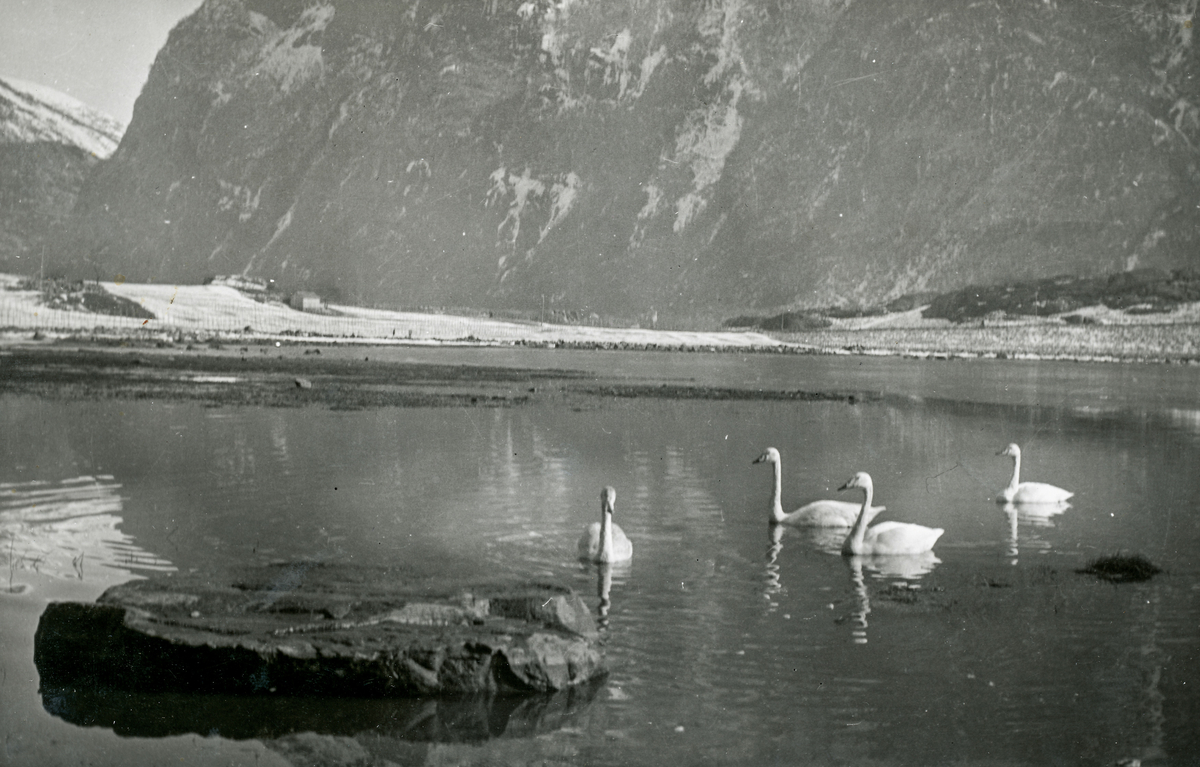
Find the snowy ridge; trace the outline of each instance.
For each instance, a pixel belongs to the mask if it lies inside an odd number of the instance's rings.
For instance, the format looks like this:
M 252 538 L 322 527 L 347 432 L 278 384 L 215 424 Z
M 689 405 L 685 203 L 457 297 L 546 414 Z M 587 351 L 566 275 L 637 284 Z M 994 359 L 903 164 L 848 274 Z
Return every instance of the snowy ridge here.
M 76 146 L 101 159 L 108 157 L 116 150 L 125 127 L 117 120 L 51 88 L 8 77 L 0 77 L 0 143 L 23 143 L 46 141 Z

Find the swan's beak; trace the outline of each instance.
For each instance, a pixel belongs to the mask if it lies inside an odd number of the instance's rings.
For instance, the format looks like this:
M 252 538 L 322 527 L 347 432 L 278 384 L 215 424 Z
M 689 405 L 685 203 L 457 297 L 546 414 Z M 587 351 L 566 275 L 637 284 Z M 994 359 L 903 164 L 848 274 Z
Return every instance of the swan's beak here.
M 847 490 L 852 488 L 851 487 L 850 482 L 847 482 L 838 488 L 838 491 L 843 491 Z
M 752 462 L 752 465 L 764 462 L 767 460 L 767 454 L 764 454 L 760 456 Z

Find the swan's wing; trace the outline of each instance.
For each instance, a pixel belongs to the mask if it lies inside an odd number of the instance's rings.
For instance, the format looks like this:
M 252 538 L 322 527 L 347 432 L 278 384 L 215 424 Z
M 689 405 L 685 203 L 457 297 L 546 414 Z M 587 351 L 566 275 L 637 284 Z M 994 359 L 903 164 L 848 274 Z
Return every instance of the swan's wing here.
M 861 505 L 848 502 L 833 500 L 818 500 L 807 504 L 786 515 L 781 522 L 785 524 L 800 526 L 825 527 L 848 527 L 852 525 Z
M 817 500 L 805 505 L 785 516 L 781 523 L 797 526 L 826 527 L 851 527 L 856 519 L 861 508 L 861 503 L 833 500 Z M 868 511 L 867 522 L 872 519 L 887 507 L 873 506 Z
M 869 528 L 863 538 L 873 553 L 879 555 L 919 553 L 930 549 L 945 530 L 939 528 L 931 528 L 916 524 L 891 521 L 886 521 Z
M 589 558 L 595 557 L 599 550 L 601 524 L 598 522 L 594 522 L 587 526 L 577 545 L 579 556 Z
M 1073 496 L 1073 492 L 1046 483 L 1036 482 L 1022 482 L 1011 500 L 1016 503 L 1055 503 L 1064 501 Z
M 614 523 L 613 526 L 613 561 L 621 561 L 630 559 L 632 555 L 632 543 L 620 527 Z

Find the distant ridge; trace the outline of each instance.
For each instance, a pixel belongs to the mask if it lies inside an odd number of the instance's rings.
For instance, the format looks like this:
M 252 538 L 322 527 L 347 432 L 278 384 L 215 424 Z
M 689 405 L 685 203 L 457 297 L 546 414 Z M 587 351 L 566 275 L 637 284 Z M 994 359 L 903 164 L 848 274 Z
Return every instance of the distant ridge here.
M 43 257 L 53 262 L 53 247 L 47 243 L 55 232 L 60 230 L 72 211 L 88 174 L 97 164 L 113 155 L 123 135 L 124 126 L 115 119 L 51 88 L 0 75 L 0 269 L 16 273 L 32 274 L 41 271 Z
M 398 4 L 369 0 L 207 0 L 173 29 L 151 68 L 120 150 L 94 169 L 46 262 L 66 276 L 162 283 L 198 282 L 219 273 L 274 280 L 282 292 L 313 291 L 332 301 L 377 306 L 452 306 L 618 318 L 644 325 L 702 325 L 733 317 L 817 308 L 883 305 L 912 294 L 1149 268 L 1169 271 L 1200 265 L 1200 95 L 1191 20 L 1164 0 L 1130 5 L 1129 13 L 1106 15 L 1083 3 L 902 3 L 652 0 L 431 0 Z
M 76 146 L 100 159 L 106 159 L 116 150 L 125 128 L 118 120 L 52 88 L 5 76 L 0 76 L 0 143 L 29 143 L 45 141 Z

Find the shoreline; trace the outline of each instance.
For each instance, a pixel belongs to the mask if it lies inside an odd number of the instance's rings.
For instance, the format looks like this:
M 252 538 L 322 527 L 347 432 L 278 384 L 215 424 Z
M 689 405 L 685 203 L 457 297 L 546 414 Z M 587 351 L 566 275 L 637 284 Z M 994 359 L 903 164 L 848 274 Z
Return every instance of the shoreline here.
M 457 347 L 514 346 L 557 349 L 894 356 L 931 359 L 978 358 L 1155 364 L 1200 364 L 1200 302 L 1182 305 L 1170 312 L 1133 314 L 1100 306 L 1074 310 L 1065 316 L 987 318 L 978 322 L 956 324 L 920 316 L 923 308 L 877 316 L 834 320 L 830 327 L 807 330 L 775 331 L 744 329 L 695 330 L 569 325 L 331 305 L 320 312 L 306 312 L 220 285 L 100 284 L 104 291 L 138 312 L 136 316 L 98 313 L 44 303 L 38 291 L 23 289 L 19 278 L 0 274 L 0 348 L 78 346 L 144 348 L 222 346 L 261 346 L 308 345 Z
M 938 359 L 963 358 L 1061 361 L 1138 364 L 1200 364 L 1200 323 L 1181 323 L 1087 326 L 1070 326 L 1045 322 L 978 327 L 830 329 L 781 334 L 780 338 L 813 347 L 818 353 L 874 355 Z
M 1075 326 L 1044 320 L 966 326 L 830 328 L 804 331 L 745 334 L 695 331 L 667 331 L 569 326 L 541 326 L 524 337 L 488 338 L 475 335 L 394 339 L 353 335 L 337 336 L 214 330 L 97 328 L 82 332 L 15 328 L 0 328 L 0 349 L 111 348 L 140 349 L 166 348 L 283 347 L 304 345 L 313 347 L 394 348 L 410 347 L 433 348 L 516 347 L 571 350 L 655 352 L 891 356 L 918 359 L 1000 359 L 1097 363 L 1200 365 L 1200 322 L 1177 322 Z

